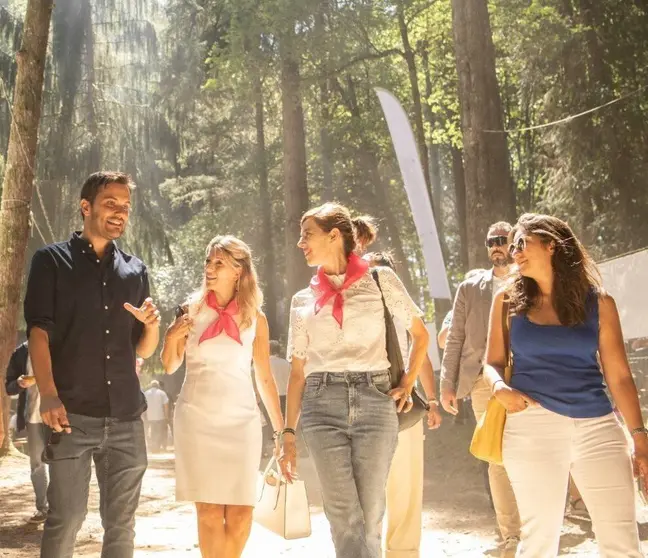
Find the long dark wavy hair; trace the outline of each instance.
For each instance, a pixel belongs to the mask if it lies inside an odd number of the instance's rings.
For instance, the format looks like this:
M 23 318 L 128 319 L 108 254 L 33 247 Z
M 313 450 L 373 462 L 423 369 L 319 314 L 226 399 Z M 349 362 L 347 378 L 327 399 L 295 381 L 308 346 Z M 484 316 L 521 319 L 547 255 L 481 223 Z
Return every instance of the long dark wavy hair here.
M 572 326 L 582 324 L 586 321 L 588 312 L 588 295 L 592 292 L 598 295 L 602 292 L 600 275 L 595 263 L 567 223 L 555 217 L 541 214 L 528 213 L 522 215 L 509 235 L 511 243 L 518 232 L 539 237 L 543 244 L 554 243 L 555 248 L 552 257 L 554 280 L 552 302 L 562 326 Z M 540 288 L 534 279 L 522 276 L 519 271 L 514 272 L 510 288 L 511 306 L 518 314 L 527 314 L 540 300 Z

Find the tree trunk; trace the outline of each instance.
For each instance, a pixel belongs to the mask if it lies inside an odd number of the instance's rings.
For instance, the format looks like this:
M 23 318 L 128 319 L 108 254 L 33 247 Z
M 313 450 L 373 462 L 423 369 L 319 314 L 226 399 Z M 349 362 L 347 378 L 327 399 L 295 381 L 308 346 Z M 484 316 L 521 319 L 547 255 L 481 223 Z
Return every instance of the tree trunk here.
M 428 153 L 430 172 L 430 186 L 432 193 L 432 201 L 439 237 L 441 240 L 441 244 L 447 252 L 447 243 L 445 237 L 443 224 L 442 203 L 441 168 L 440 146 L 431 141 L 428 147 Z M 425 77 L 425 94 L 426 102 L 423 103 L 423 113 L 430 129 L 433 130 L 436 124 L 435 118 L 427 101 L 432 94 L 432 81 L 430 72 L 428 51 L 424 47 L 422 55 Z M 444 253 L 444 258 L 447 258 L 447 253 Z
M 322 196 L 323 201 L 330 201 L 334 200 L 332 162 L 332 151 L 329 130 L 331 120 L 330 109 L 329 66 L 329 59 L 328 48 L 326 44 L 327 30 L 327 21 L 329 6 L 327 0 L 320 0 L 318 10 L 315 16 L 316 35 L 319 41 L 319 51 L 321 55 L 320 68 L 321 78 L 319 82 L 319 90 L 320 120 L 319 124 L 320 146 L 320 161 L 322 173 L 322 183 L 323 187 Z
M 265 142 L 264 107 L 264 99 L 262 83 L 257 68 L 253 72 L 253 90 L 255 102 L 256 148 L 256 155 L 257 171 L 259 182 L 261 221 L 261 232 L 260 245 L 262 249 L 261 259 L 262 263 L 262 280 L 264 285 L 265 311 L 272 339 L 277 339 L 279 332 L 279 325 L 277 321 L 277 307 L 278 299 L 276 286 L 278 277 L 276 271 L 275 253 L 273 244 L 272 205 L 269 188 L 267 161 Z
M 293 31 L 289 30 L 282 38 L 280 42 L 281 68 L 281 88 L 283 127 L 283 142 L 284 196 L 286 216 L 285 230 L 287 287 L 289 296 L 306 287 L 312 275 L 301 252 L 296 246 L 300 233 L 300 218 L 308 208 L 307 172 L 304 121 L 300 87 L 300 77 L 299 64 L 294 52 L 292 43 Z
M 414 111 L 414 115 L 415 133 L 427 188 L 431 202 L 434 198 L 431 186 L 428 157 L 425 139 L 422 111 L 422 106 L 414 53 L 409 42 L 409 36 L 404 14 L 404 7 L 402 1 L 399 1 L 397 8 L 397 16 L 401 38 L 404 50 L 403 54 L 407 64 L 410 84 L 411 88 Z
M 92 16 L 92 8 L 90 0 L 85 0 L 83 7 L 83 18 L 85 30 L 85 60 L 87 71 L 87 92 L 88 114 L 88 127 L 91 138 L 90 151 L 88 161 L 89 174 L 101 168 L 102 153 L 100 133 L 97 120 L 95 101 L 95 88 L 96 84 L 95 69 L 95 40 Z
M 494 49 L 488 11 L 487 0 L 452 0 L 453 25 L 464 150 L 467 220 L 471 225 L 468 234 L 468 259 L 470 268 L 487 265 L 487 253 L 482 244 L 489 225 L 496 221 L 505 220 L 513 221 L 516 215 L 515 192 L 510 173 L 506 134 L 500 133 L 487 133 L 486 130 L 503 130 L 502 108 L 496 73 Z
M 28 0 L 21 47 L 17 54 L 17 74 L 13 100 L 13 113 L 0 209 L 0 315 L 0 378 L 3 387 L 7 365 L 15 344 L 16 333 L 26 248 L 28 241 L 30 225 L 30 209 L 33 186 L 47 47 L 53 0 Z M 4 388 L 0 387 L 1 410 L 6 411 L 9 403 Z M 6 436 L 0 453 L 6 453 L 11 444 Z M 5 412 L 0 412 L 4 417 L 5 432 L 8 432 L 8 418 Z
M 462 266 L 462 270 L 466 273 L 469 269 L 468 242 L 468 231 L 466 213 L 466 187 L 464 169 L 463 156 L 462 152 L 458 147 L 450 147 L 452 160 L 452 172 L 455 190 L 455 196 L 456 214 L 458 225 L 460 240 L 460 258 Z

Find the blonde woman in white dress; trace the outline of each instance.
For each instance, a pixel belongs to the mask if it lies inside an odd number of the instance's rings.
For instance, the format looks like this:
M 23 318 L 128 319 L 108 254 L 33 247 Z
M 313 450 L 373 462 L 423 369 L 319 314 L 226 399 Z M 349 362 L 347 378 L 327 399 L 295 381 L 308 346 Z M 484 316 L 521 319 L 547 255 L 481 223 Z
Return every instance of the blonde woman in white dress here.
M 277 388 L 270 369 L 268 323 L 261 310 L 262 298 L 249 246 L 233 236 L 221 236 L 213 239 L 207 246 L 203 289 L 189 302 L 167 331 L 162 352 L 162 362 L 167 373 L 173 373 L 186 357 L 186 377 L 176 406 L 174 420 L 176 462 L 176 500 L 196 502 L 199 542 L 202 558 L 240 558 L 250 533 L 262 447 L 262 428 L 250 371 L 253 361 L 257 386 L 277 433 L 284 428 Z

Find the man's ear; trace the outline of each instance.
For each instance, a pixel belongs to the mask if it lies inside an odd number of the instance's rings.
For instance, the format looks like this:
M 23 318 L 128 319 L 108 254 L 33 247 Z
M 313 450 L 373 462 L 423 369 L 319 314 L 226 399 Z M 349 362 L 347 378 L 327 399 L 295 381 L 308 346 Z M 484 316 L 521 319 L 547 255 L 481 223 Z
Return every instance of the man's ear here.
M 91 205 L 89 201 L 83 198 L 80 202 L 80 207 L 82 215 L 85 217 L 89 216 L 91 208 Z

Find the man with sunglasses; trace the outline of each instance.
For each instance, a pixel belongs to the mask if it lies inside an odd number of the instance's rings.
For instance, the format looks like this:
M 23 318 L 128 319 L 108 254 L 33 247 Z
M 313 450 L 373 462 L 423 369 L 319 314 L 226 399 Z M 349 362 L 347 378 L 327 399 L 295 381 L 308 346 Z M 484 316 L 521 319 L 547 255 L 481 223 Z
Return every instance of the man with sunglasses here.
M 91 175 L 82 186 L 80 206 L 84 230 L 72 234 L 68 241 L 45 246 L 35 253 L 31 263 L 24 308 L 32 366 L 41 397 L 40 411 L 43 421 L 52 431 L 44 455 L 50 474 L 48 493 L 49 508 L 41 545 L 41 558 L 69 558 L 73 556 L 76 536 L 86 516 L 92 460 L 94 461 L 100 492 L 100 513 L 104 530 L 102 558 L 132 558 L 134 547 L 134 519 L 139 500 L 141 483 L 147 466 L 145 436 L 141 416 L 147 405 L 134 367 L 137 355 L 147 359 L 154 353 L 159 340 L 159 314 L 150 297 L 147 268 L 139 259 L 121 250 L 114 242 L 124 234 L 130 213 L 132 184 L 128 175 L 115 172 L 98 172 Z
M 512 228 L 508 222 L 497 222 L 489 228 L 485 242 L 492 267 L 471 276 L 460 284 L 455 297 L 451 324 L 448 332 L 441 370 L 441 401 L 445 411 L 457 415 L 457 400 L 470 395 L 475 416 L 478 422 L 485 411 L 491 392 L 483 377 L 482 371 L 487 342 L 490 310 L 493 297 L 503 284 L 509 271 L 510 259 L 508 249 L 508 235 Z M 511 558 L 515 556 L 520 534 L 520 522 L 515 498 L 504 467 L 489 464 L 488 478 L 498 525 L 503 541 L 502 558 Z

